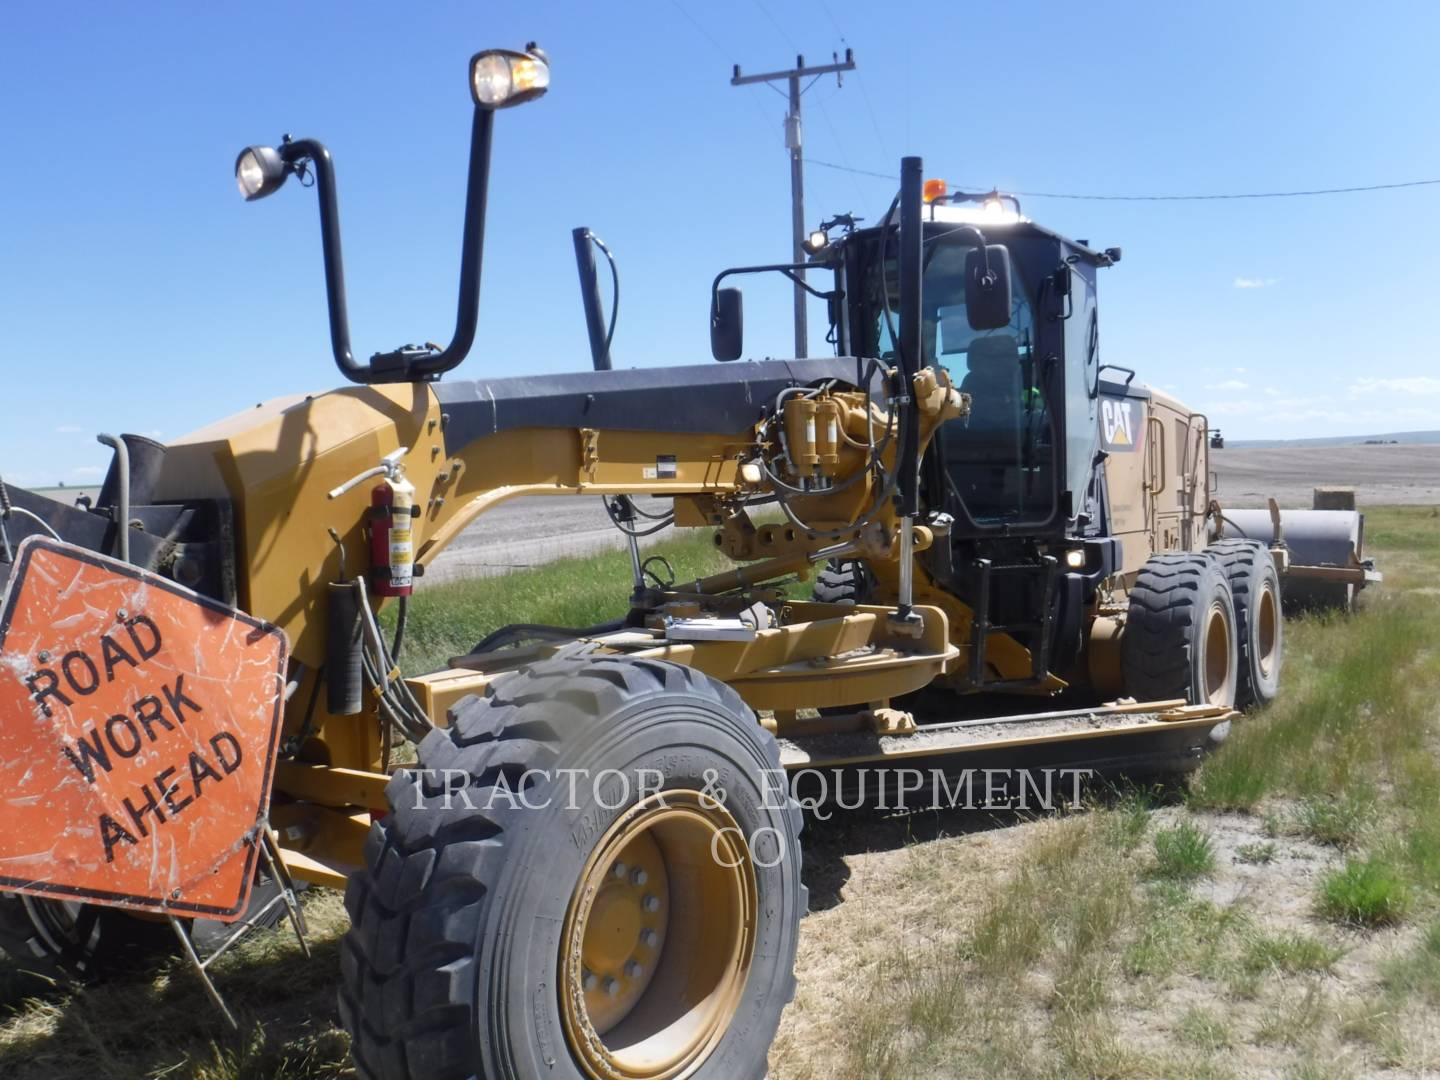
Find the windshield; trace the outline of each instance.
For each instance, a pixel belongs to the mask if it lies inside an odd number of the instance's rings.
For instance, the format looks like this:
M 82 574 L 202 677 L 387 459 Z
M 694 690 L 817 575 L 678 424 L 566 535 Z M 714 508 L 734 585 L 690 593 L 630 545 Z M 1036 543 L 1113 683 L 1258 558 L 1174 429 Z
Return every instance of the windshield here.
M 963 272 L 969 244 L 947 241 L 944 233 L 924 242 L 923 364 L 945 367 L 954 383 L 972 399 L 970 416 L 946 423 L 942 437 L 946 471 L 954 493 L 978 522 L 991 525 L 1046 519 L 1053 509 L 1055 456 L 1049 407 L 1036 366 L 1032 301 L 1018 272 L 1012 282 L 1012 316 L 1008 326 L 979 332 L 970 326 L 965 306 Z M 874 270 L 866 274 L 859 305 L 859 345 L 874 347 L 873 355 L 893 360 L 897 354 L 899 296 L 896 258 L 887 257 L 884 290 Z

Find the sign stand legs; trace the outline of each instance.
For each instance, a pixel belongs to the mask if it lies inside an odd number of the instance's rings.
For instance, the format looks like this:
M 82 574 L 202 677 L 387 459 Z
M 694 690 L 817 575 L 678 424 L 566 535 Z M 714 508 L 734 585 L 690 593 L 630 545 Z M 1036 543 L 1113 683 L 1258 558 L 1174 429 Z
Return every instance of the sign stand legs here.
M 278 894 L 236 924 L 234 931 L 207 957 L 201 958 L 183 923 L 173 915 L 168 917 L 187 957 L 200 978 L 208 995 L 234 1030 L 240 1027 L 208 972 L 209 966 L 263 920 L 278 905 L 284 904 L 288 918 L 306 958 L 311 956 L 305 919 L 296 899 L 294 883 L 280 856 L 275 838 L 267 822 L 261 822 L 246 842 L 255 843 L 258 835 L 260 853 L 270 876 L 279 887 Z

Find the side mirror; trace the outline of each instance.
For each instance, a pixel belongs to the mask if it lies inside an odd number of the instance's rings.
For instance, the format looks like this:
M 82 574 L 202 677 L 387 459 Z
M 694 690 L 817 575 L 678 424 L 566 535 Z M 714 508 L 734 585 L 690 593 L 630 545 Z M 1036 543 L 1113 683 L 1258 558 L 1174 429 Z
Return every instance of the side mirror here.
M 1008 249 L 1002 245 L 989 245 L 967 251 L 965 265 L 965 301 L 968 320 L 972 329 L 979 331 L 993 330 L 1008 326 L 1011 320 L 1011 267 Z
M 713 295 L 710 322 L 710 330 L 712 354 L 717 361 L 732 361 L 740 358 L 743 350 L 743 303 L 741 289 L 733 287 L 717 289 Z

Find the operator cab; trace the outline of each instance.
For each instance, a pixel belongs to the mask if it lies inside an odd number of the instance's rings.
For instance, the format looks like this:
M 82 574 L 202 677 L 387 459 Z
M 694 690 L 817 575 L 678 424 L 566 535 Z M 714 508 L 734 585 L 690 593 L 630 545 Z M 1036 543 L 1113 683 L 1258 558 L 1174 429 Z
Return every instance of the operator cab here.
M 922 500 L 929 518 L 950 517 L 950 541 L 921 555 L 930 573 L 975 611 L 977 642 L 994 632 L 1009 633 L 1031 650 L 1033 674 L 1011 685 L 1032 684 L 1075 661 L 1082 638 L 1083 611 L 1118 562 L 1118 547 L 1109 536 L 1099 424 L 1099 351 L 1095 271 L 1118 260 L 1119 250 L 1099 252 L 1026 220 L 1015 200 L 997 194 L 948 197 L 927 184 L 922 225 L 920 364 L 943 368 L 970 400 L 970 415 L 947 422 L 932 441 L 921 466 Z M 878 227 L 851 230 L 816 252 L 834 270 L 841 299 L 831 304 L 836 351 L 898 362 L 900 278 L 895 230 L 884 220 Z M 988 253 L 1002 247 L 1006 257 L 986 262 L 1009 270 L 1009 315 L 970 311 L 966 285 L 982 244 Z M 975 687 L 1004 688 L 989 669 L 983 644 L 970 655 L 969 682 Z
M 1093 477 L 1098 449 L 1098 419 L 1095 400 L 1099 362 L 1094 273 L 1119 253 L 1098 253 L 1024 219 L 1015 200 L 992 193 L 974 201 L 946 202 L 934 195 L 926 205 L 923 235 L 923 364 L 944 368 L 956 386 L 971 397 L 970 416 L 946 424 L 933 452 L 941 465 L 927 469 L 927 503 L 956 517 L 956 535 L 1078 535 L 1097 522 Z M 835 242 L 836 274 L 846 302 L 833 309 L 843 321 L 834 334 L 838 347 L 854 355 L 897 358 L 899 279 L 893 230 L 882 227 L 855 230 Z M 966 307 L 966 258 L 975 248 L 977 227 L 988 245 L 1002 245 L 1009 252 L 1011 313 L 1008 325 L 978 330 Z

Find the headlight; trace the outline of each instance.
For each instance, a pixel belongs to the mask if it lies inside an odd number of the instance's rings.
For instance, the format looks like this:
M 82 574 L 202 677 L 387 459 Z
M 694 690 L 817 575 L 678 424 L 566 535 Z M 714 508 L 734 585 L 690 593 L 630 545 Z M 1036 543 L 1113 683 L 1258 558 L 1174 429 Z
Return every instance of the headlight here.
M 235 170 L 237 186 L 244 199 L 250 201 L 269 195 L 282 186 L 287 174 L 287 169 L 277 150 L 271 147 L 248 147 L 237 158 Z
M 476 54 L 471 60 L 471 86 L 473 99 L 478 106 L 488 109 L 506 108 L 539 97 L 548 89 L 550 78 L 548 61 L 542 53 L 532 45 L 523 53 L 506 50 L 489 50 Z

